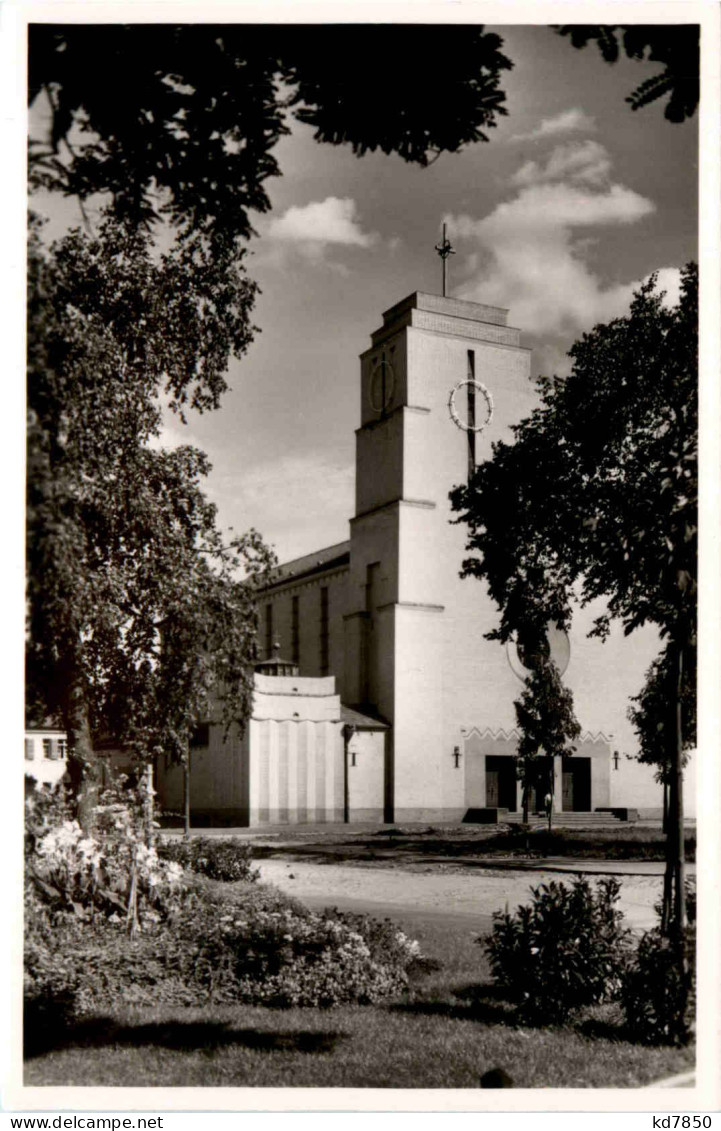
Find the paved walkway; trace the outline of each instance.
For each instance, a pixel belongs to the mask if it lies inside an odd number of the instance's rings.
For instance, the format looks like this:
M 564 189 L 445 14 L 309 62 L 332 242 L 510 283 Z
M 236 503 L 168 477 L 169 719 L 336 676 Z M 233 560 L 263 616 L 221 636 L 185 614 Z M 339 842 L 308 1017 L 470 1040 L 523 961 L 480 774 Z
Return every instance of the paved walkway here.
M 512 869 L 478 868 L 468 872 L 431 864 L 411 870 L 401 868 L 367 867 L 357 864 L 312 863 L 275 857 L 257 862 L 261 878 L 317 909 L 332 905 L 347 910 L 364 911 L 382 917 L 411 913 L 472 918 L 474 929 L 487 930 L 494 911 L 514 908 L 529 901 L 531 887 L 558 879 L 558 874 L 544 868 Z M 620 906 L 633 930 L 645 930 L 656 924 L 654 905 L 661 898 L 661 873 L 627 873 L 622 881 Z

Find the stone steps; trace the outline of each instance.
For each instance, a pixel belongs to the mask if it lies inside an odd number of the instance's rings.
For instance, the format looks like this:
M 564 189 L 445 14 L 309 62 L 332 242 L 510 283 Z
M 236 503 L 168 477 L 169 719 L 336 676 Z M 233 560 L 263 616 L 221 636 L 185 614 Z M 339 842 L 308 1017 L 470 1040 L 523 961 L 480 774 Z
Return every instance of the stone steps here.
M 614 827 L 628 823 L 611 812 L 557 812 L 552 815 L 552 827 Z M 522 823 L 522 812 L 509 812 L 501 818 L 499 815 L 499 822 L 505 823 L 518 824 Z M 529 823 L 534 827 L 539 827 L 547 824 L 547 817 L 543 814 L 529 814 Z

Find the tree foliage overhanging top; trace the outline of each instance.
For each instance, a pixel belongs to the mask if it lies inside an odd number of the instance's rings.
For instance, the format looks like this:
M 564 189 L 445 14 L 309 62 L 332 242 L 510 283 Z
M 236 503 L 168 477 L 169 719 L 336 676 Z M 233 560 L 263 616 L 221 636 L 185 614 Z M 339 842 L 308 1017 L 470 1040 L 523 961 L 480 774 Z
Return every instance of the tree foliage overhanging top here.
M 350 145 L 357 155 L 379 149 L 423 166 L 439 154 L 483 139 L 505 109 L 499 74 L 513 64 L 501 53 L 502 40 L 479 27 L 445 26 L 441 47 L 434 26 L 350 25 L 30 25 L 29 92 L 31 103 L 44 91 L 53 107 L 49 140 L 31 149 L 31 182 L 84 198 L 96 192 L 110 193 L 119 212 L 137 223 L 150 223 L 159 211 L 182 231 L 202 232 L 220 241 L 247 239 L 252 233 L 250 213 L 269 209 L 264 181 L 280 172 L 273 150 L 292 116 L 312 127 L 319 142 Z
M 514 428 L 515 443 L 495 443 L 492 458 L 480 466 L 469 484 L 454 489 L 452 505 L 469 529 L 468 549 L 475 553 L 463 563 L 464 573 L 485 579 L 502 615 L 494 636 L 504 640 L 527 624 L 555 623 L 568 628 L 575 586 L 586 603 L 600 596 L 607 599 L 608 613 L 596 622 L 595 632 L 607 633 L 610 617 L 621 619 L 626 633 L 649 621 L 663 634 L 693 640 L 696 582 L 697 464 L 697 271 L 692 264 L 683 271 L 681 300 L 676 308 L 666 308 L 653 278 L 636 293 L 628 316 L 594 328 L 572 347 L 573 370 L 569 378 L 540 379 L 541 406 Z
M 669 95 L 663 113 L 668 121 L 679 123 L 693 116 L 698 106 L 699 96 L 700 29 L 698 25 L 657 24 L 622 26 L 566 25 L 557 29 L 560 35 L 569 36 L 574 47 L 581 48 L 595 40 L 604 60 L 609 63 L 616 62 L 623 48 L 628 58 L 663 63 L 663 69 L 642 82 L 626 99 L 634 110 L 641 108 L 660 98 Z

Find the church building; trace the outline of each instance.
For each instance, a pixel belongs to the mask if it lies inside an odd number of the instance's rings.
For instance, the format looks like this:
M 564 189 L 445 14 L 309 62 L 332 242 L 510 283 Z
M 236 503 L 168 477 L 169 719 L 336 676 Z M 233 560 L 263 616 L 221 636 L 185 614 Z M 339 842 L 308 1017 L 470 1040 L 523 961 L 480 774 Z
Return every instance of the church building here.
M 387 311 L 360 360 L 360 424 L 356 433 L 356 498 L 349 539 L 282 565 L 260 597 L 260 630 L 265 659 L 257 676 L 257 707 L 244 739 L 221 755 L 219 740 L 194 753 L 197 781 L 215 782 L 212 800 L 192 791 L 199 812 L 247 824 L 333 820 L 422 821 L 493 819 L 521 809 L 521 788 L 515 776 L 515 703 L 527 674 L 522 647 L 485 639 L 500 617 L 481 581 L 460 578 L 467 531 L 450 509 L 449 492 L 490 456 L 494 441 L 512 439 L 511 426 L 529 414 L 538 402 L 529 353 L 503 309 L 431 294 L 413 293 Z M 531 806 L 540 809 L 550 788 L 556 813 L 634 810 L 660 816 L 662 796 L 651 770 L 628 757 L 634 742 L 626 711 L 659 647 L 652 633 L 626 638 L 615 630 L 606 642 L 588 638 L 591 616 L 581 614 L 578 631 L 548 631 L 548 648 L 573 695 L 582 733 L 573 757 L 561 759 L 540 778 Z M 172 768 L 158 782 L 167 806 L 180 787 Z M 227 769 L 229 755 L 237 763 L 233 786 Z

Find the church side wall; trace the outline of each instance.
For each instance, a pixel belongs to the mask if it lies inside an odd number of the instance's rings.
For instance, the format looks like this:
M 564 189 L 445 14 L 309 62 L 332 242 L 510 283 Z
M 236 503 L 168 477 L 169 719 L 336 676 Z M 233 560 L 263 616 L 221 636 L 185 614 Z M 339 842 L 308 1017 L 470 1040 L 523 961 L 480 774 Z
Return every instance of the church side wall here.
M 373 821 L 382 822 L 384 818 L 385 798 L 384 793 L 386 732 L 380 731 L 359 731 L 353 735 L 348 744 L 348 776 L 349 822 Z
M 247 825 L 249 812 L 248 733 L 242 738 L 233 730 L 227 740 L 223 741 L 224 728 L 216 723 L 209 726 L 209 742 L 207 747 L 195 747 L 191 749 L 190 758 L 191 771 L 190 786 L 191 820 L 223 824 Z M 160 810 L 182 812 L 184 801 L 183 768 L 162 756 L 156 765 L 156 786 Z
M 391 608 L 398 590 L 397 553 L 399 517 L 399 504 L 393 504 L 353 519 L 351 525 L 351 561 L 348 584 L 348 601 L 346 619 L 346 673 L 341 692 L 342 701 L 350 705 L 368 704 L 388 722 L 394 719 L 394 626 Z M 367 588 L 372 577 L 372 587 Z
M 444 818 L 442 790 L 443 758 L 441 700 L 441 613 L 437 610 L 398 605 L 395 609 L 396 656 L 402 657 L 402 662 L 396 664 L 395 680 L 394 751 L 394 821 L 435 820 Z
M 259 628 L 261 652 L 266 659 L 270 657 L 265 636 L 266 606 L 272 605 L 272 641 L 280 641 L 280 653 L 284 659 L 292 659 L 293 641 L 293 597 L 298 598 L 298 661 L 301 676 L 313 677 L 330 674 L 335 675 L 340 688 L 343 684 L 344 660 L 343 618 L 347 608 L 348 567 L 282 587 L 259 601 Z M 328 671 L 322 670 L 321 623 L 321 591 L 325 587 L 328 591 Z

